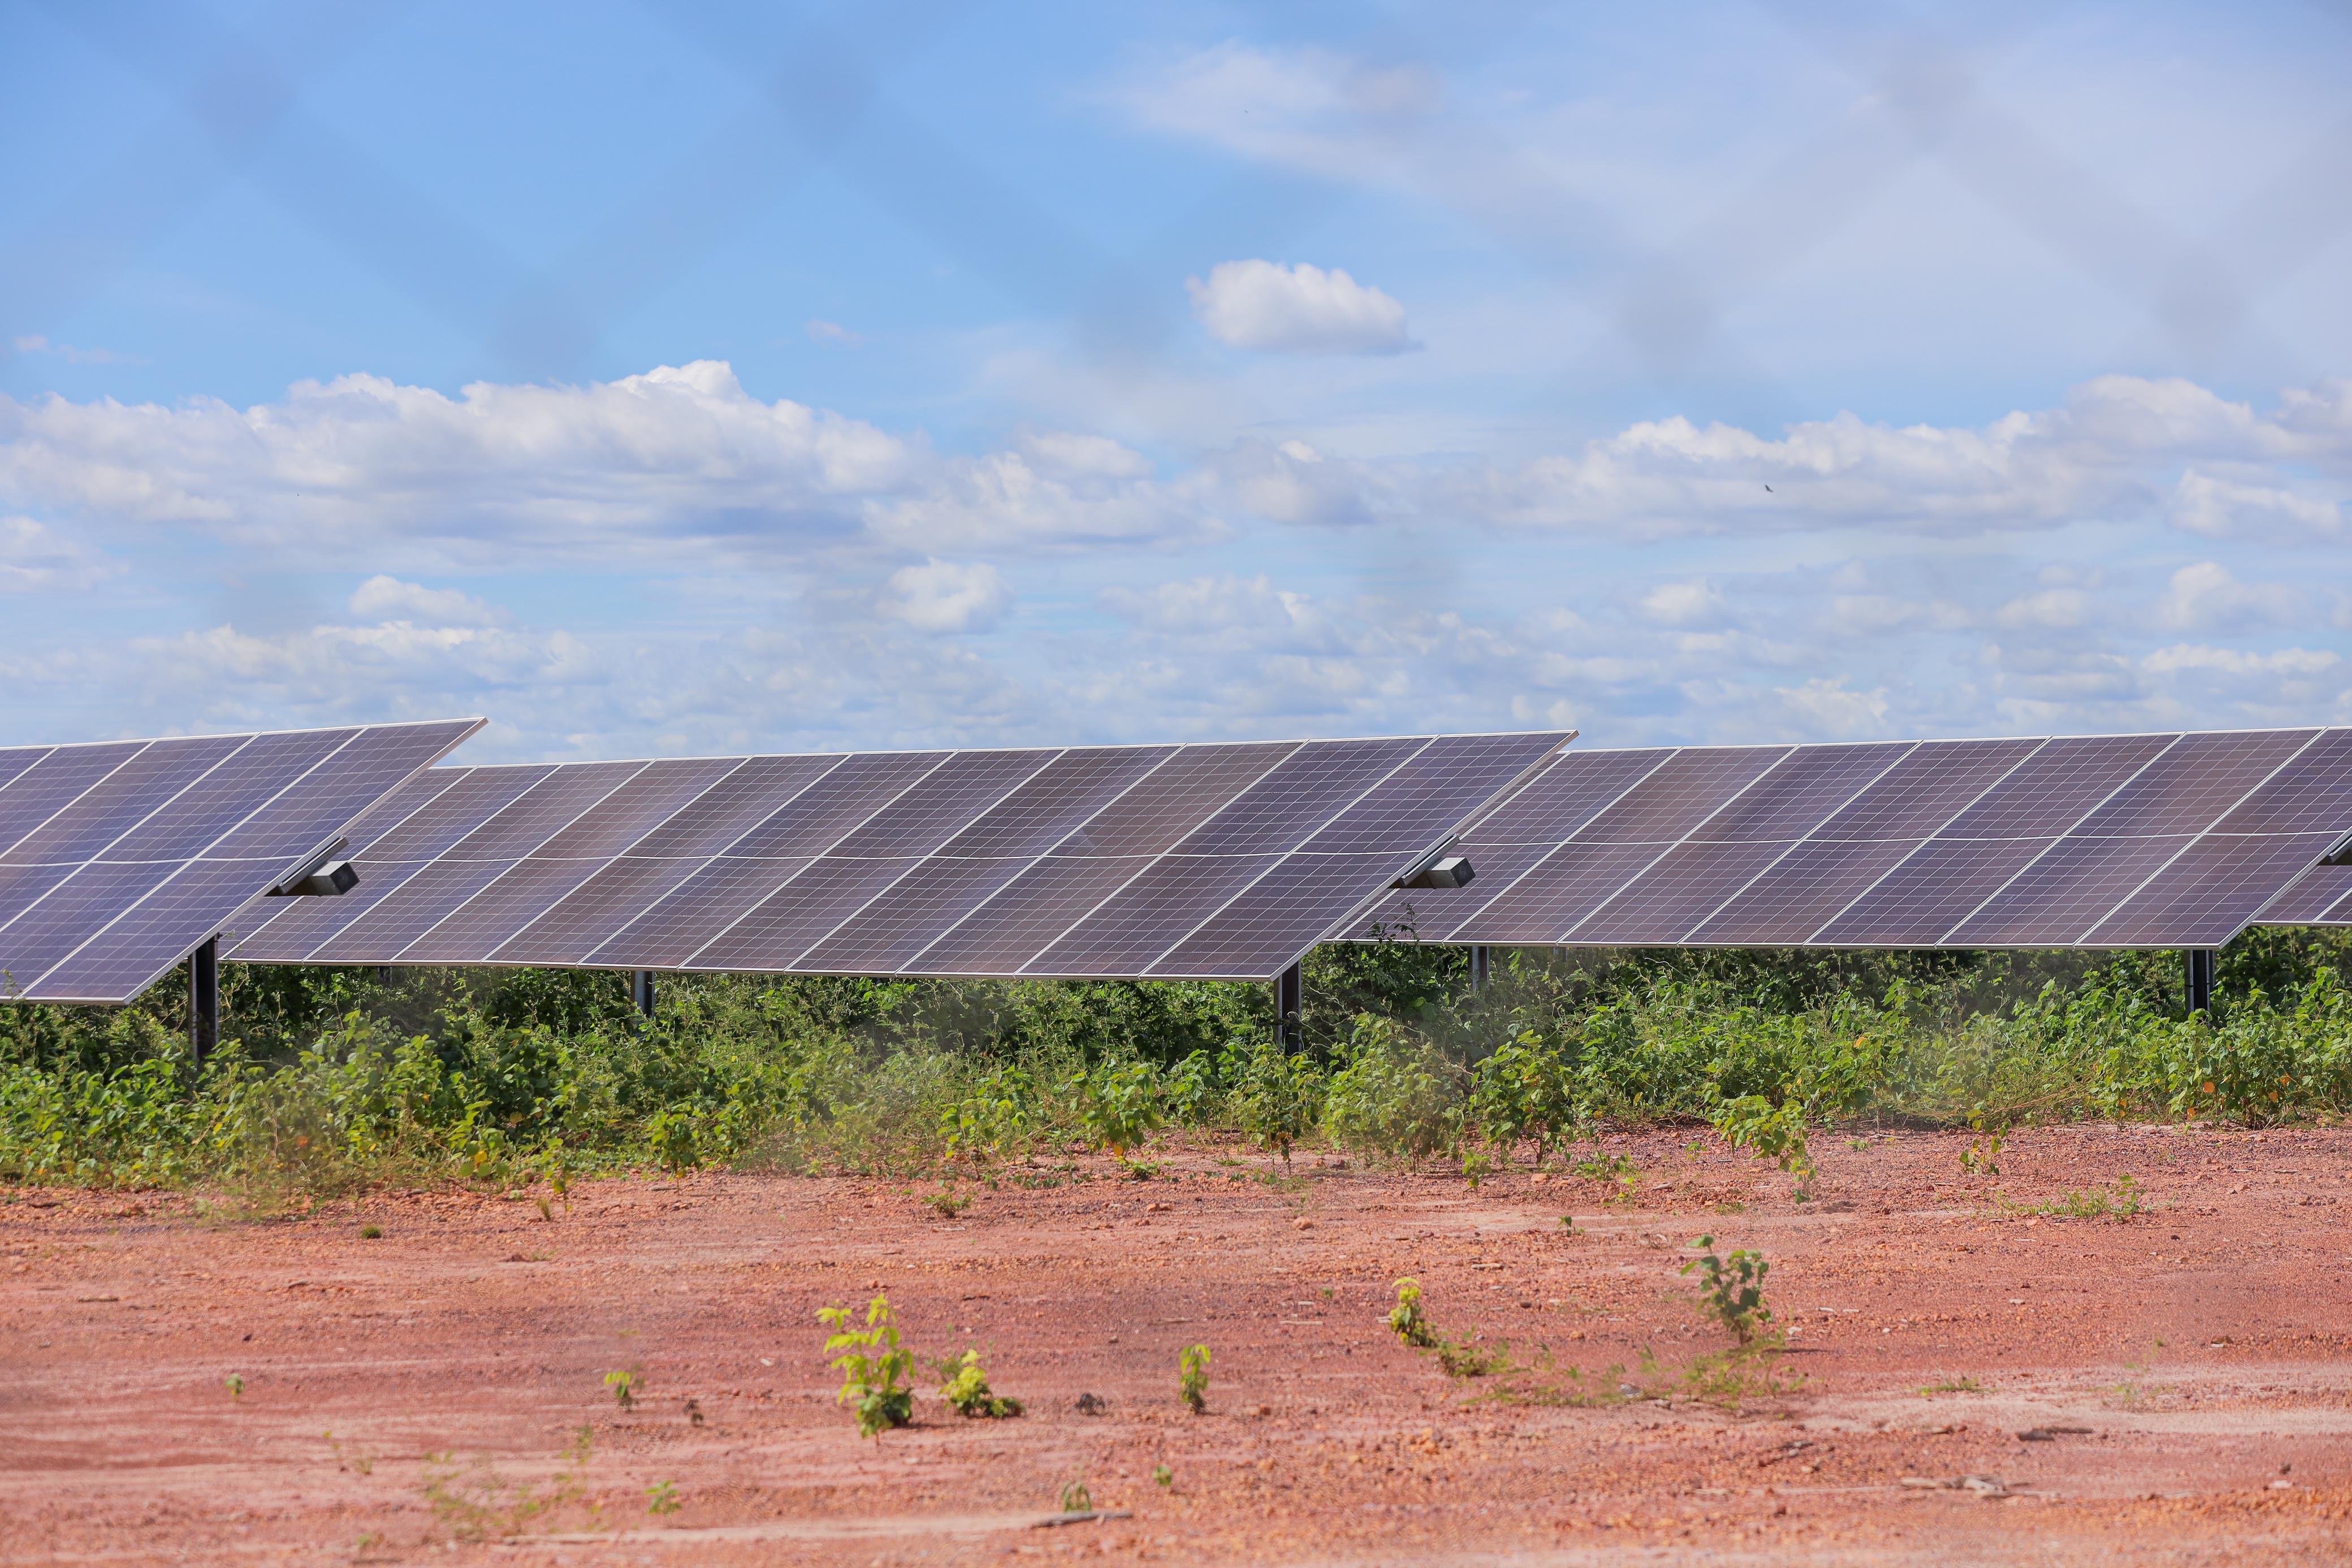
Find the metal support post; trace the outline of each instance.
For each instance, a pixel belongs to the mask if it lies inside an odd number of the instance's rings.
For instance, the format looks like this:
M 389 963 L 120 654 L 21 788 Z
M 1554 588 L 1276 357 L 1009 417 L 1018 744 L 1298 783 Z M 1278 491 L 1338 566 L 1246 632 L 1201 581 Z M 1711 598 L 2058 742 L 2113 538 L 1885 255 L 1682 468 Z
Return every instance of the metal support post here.
M 219 1035 L 219 1001 L 217 937 L 209 939 L 193 952 L 189 960 L 190 995 L 190 1036 L 192 1061 L 198 1067 L 217 1046 Z
M 656 1012 L 655 972 L 648 970 L 633 971 L 632 981 L 632 994 L 634 1006 L 644 1019 L 650 1023 Z
M 1276 980 L 1276 994 L 1278 1019 L 1278 1040 L 1286 1051 L 1296 1051 L 1303 1047 L 1303 983 L 1300 965 L 1294 964 L 1283 971 Z
M 1490 950 L 1486 945 L 1474 945 L 1471 949 L 1470 961 L 1470 983 L 1473 993 L 1486 990 L 1491 980 Z
M 2186 952 L 2186 986 L 2189 1009 L 2193 1012 L 2207 1010 L 2210 1007 L 2215 977 L 2216 952 L 2211 949 L 2190 949 Z

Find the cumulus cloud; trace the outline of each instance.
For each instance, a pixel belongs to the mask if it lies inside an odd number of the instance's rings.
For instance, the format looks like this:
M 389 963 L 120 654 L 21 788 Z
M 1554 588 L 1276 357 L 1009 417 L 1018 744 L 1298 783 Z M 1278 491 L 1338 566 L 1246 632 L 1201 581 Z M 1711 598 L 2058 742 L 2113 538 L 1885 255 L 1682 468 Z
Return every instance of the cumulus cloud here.
M 75 591 L 86 589 L 121 570 L 99 553 L 65 538 L 34 518 L 22 516 L 0 516 L 0 593 L 44 591 Z
M 1360 284 L 1344 269 L 1327 270 L 1304 263 L 1286 267 L 1260 258 L 1219 263 L 1204 281 L 1196 277 L 1186 282 L 1196 317 L 1213 338 L 1225 346 L 1253 350 L 1307 354 L 1394 354 L 1416 347 L 1408 335 L 1403 305 L 1376 287 Z
M 2174 572 L 2156 608 L 2158 624 L 2170 631 L 2210 632 L 2275 630 L 2303 615 L 2305 606 L 2303 594 L 2281 584 L 2245 584 L 2220 562 L 2205 561 L 2186 566 Z
M 1724 610 L 1724 599 L 1718 588 L 1704 579 L 1664 583 L 1643 595 L 1640 602 L 1643 612 L 1654 620 L 1673 626 L 1694 626 L 1718 621 Z
M 885 614 L 926 632 L 951 632 L 985 630 L 992 626 L 1013 601 L 1010 589 L 994 568 L 985 563 L 957 564 L 933 558 L 919 565 L 906 567 L 891 574 L 877 605 Z
M 356 615 L 379 621 L 399 621 L 425 625 L 463 626 L 487 626 L 503 623 L 509 619 L 506 612 L 477 597 L 457 590 L 436 590 L 380 573 L 367 580 L 350 596 L 349 608 Z
M 2283 486 L 2237 482 L 2192 467 L 2183 472 L 2176 486 L 2172 522 L 2185 530 L 2217 538 L 2337 537 L 2343 532 L 2341 504 L 2335 498 L 2306 494 Z

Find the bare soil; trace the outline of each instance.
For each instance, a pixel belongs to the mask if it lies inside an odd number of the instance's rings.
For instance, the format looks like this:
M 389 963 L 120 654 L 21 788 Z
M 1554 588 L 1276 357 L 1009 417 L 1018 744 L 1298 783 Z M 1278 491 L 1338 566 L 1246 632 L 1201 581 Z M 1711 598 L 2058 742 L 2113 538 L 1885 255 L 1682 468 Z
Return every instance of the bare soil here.
M 1578 1176 L 1400 1174 L 1206 1145 L 1179 1146 L 1142 1182 L 1097 1159 L 1013 1171 L 952 1218 L 924 1202 L 937 1185 L 735 1174 L 587 1183 L 552 1208 L 491 1192 L 392 1193 L 258 1219 L 187 1194 L 0 1193 L 0 1563 L 992 1563 L 1100 1555 L 1171 1563 L 2347 1563 L 2352 1553 L 2352 1303 L 2346 1289 L 2352 1132 L 2083 1127 L 2019 1134 L 1986 1176 L 1963 1169 L 1967 1136 L 1908 1133 L 1816 1140 L 1824 1169 L 1809 1203 L 1771 1166 L 1671 1132 L 1609 1139 L 1641 1172 L 1634 1193 Z M 816 1309 L 880 1292 L 925 1355 L 979 1346 L 996 1390 L 1028 1402 L 1018 1420 L 959 1419 L 919 1376 L 915 1426 L 863 1441 L 824 1361 Z M 1731 1336 L 1695 1312 L 1687 1242 L 1704 1232 L 1770 1259 L 1766 1293 L 1788 1342 L 1748 1375 L 1692 1390 Z M 1454 1379 L 1385 1326 L 1400 1277 L 1418 1277 L 1437 1330 L 1549 1369 Z M 2128 1176 L 2147 1207 L 2132 1218 L 2032 1213 Z M 1213 1354 L 1206 1415 L 1177 1398 L 1179 1352 L 1197 1343 Z M 1075 1480 L 1106 1518 L 1046 1527 Z M 631 1368 L 638 1401 L 620 1409 L 605 1375 Z

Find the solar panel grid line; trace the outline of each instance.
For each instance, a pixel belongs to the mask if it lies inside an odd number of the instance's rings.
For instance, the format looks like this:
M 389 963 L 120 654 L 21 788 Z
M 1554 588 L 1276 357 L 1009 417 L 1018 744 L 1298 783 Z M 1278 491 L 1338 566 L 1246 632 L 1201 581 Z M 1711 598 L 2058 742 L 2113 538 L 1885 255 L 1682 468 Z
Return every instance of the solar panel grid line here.
M 2185 736 L 2176 734 L 2172 740 L 2148 757 L 2125 779 L 2116 783 L 2100 800 L 2059 831 L 2056 841 L 2002 882 L 2000 885 L 1945 932 L 1935 945 L 1942 946 L 1951 941 L 1954 935 L 1989 906 L 2045 856 L 2050 855 L 2075 827 L 2091 817 L 2181 742 Z
M 914 789 L 947 766 L 959 753 L 951 751 L 942 754 L 936 762 L 860 818 L 856 823 L 831 839 L 826 848 L 808 858 L 810 866 L 847 841 Z M 691 971 L 703 954 L 722 942 L 768 901 L 762 898 L 697 948 L 678 967 L 682 971 Z M 796 871 L 793 878 L 787 878 L 785 887 L 802 873 Z
M 796 966 L 916 872 L 945 845 L 941 846 L 917 858 L 887 884 L 878 888 L 817 937 L 802 947 L 790 961 Z M 1070 753 L 1070 748 L 1060 748 L 998 793 L 987 806 L 972 813 L 965 825 L 966 829 Z M 956 834 L 949 834 L 948 841 L 951 842 Z
M 79 777 L 68 794 L 50 804 L 37 802 L 34 809 L 40 811 L 39 816 L 26 820 L 0 849 L 0 861 L 13 854 L 18 846 L 42 830 L 91 789 L 111 779 L 152 746 L 152 742 L 140 742 L 115 760 L 112 766 L 97 774 Z M 57 760 L 62 769 L 79 758 L 66 756 L 74 747 L 57 747 L 35 767 Z M 34 785 L 37 781 L 34 768 L 28 768 L 9 781 L 8 788 Z M 102 759 L 103 754 L 91 750 Z
M 2070 946 L 2080 946 L 2191 851 L 2198 841 L 2214 835 L 2210 827 L 2181 845 L 2177 852 L 2084 928 Z M 2224 821 L 2322 739 L 2326 731 L 2315 729 L 2305 742 L 2231 801 L 2229 810 L 2208 817 L 2209 823 Z
M 1570 730 L 1511 779 L 1502 784 L 1473 811 L 1464 816 L 1465 830 L 1422 852 L 1423 858 L 1464 847 L 1469 836 L 1467 822 L 1486 818 L 1503 802 L 1529 788 L 1563 757 L 1579 732 Z M 1305 948 L 1293 956 L 1284 968 L 1302 961 L 1314 946 L 1352 931 L 1398 890 L 1390 885 L 1370 891 Z
M 5 759 L 0 759 L 0 790 L 4 790 L 18 778 L 55 754 L 58 747 L 38 746 L 16 749 L 5 754 Z
M 1849 793 L 1798 839 L 1787 844 L 1775 859 L 1754 873 L 1686 930 L 1680 941 L 1686 943 L 1747 891 L 1769 873 L 1842 812 L 1860 800 L 1927 743 L 1916 742 L 1895 748 L 1886 764 L 1860 787 Z
M 593 800 L 580 808 L 560 824 L 541 836 L 530 848 L 513 857 L 514 863 L 518 863 L 529 858 L 532 851 L 552 841 L 575 823 L 600 806 L 614 794 L 640 774 L 648 764 L 641 761 L 635 768 L 617 779 Z M 480 894 L 485 889 L 478 889 L 402 947 L 399 954 L 394 955 L 390 961 L 396 964 L 404 962 L 408 952 L 424 944 L 432 932 Z M 497 874 L 501 877 L 506 873 L 502 871 Z M 466 841 L 459 840 L 461 846 Z M 498 879 L 494 875 L 492 883 Z
M 108 933 L 133 916 L 142 906 L 163 892 L 203 858 L 200 851 L 198 855 L 182 862 L 161 882 L 131 903 L 98 929 L 92 932 L 70 951 L 45 969 L 40 977 L 26 988 L 27 994 L 38 994 L 48 978 L 69 965 L 78 955 L 104 939 Z M 352 745 L 365 731 L 354 730 L 336 747 L 271 795 L 270 801 L 280 798 L 289 790 L 297 787 L 300 780 L 345 747 Z M 216 835 L 207 843 L 206 848 L 223 841 L 240 826 L 266 809 L 269 802 L 266 800 L 252 808 L 231 828 Z M 137 990 L 143 990 L 165 969 L 187 956 L 184 951 L 173 956 L 162 964 Z M 252 737 L 216 761 L 214 768 L 219 767 L 259 737 Z M 278 874 L 299 868 L 298 862 L 292 864 L 279 863 Z M 208 775 L 215 769 L 208 768 L 205 773 Z M 184 790 L 174 793 L 174 799 Z
M 1176 845 L 1144 859 L 1134 872 L 1046 942 L 1040 945 L 1031 958 L 1017 967 L 1016 972 L 1026 973 L 1030 965 L 1043 957 L 1100 913 L 1131 887 L 1139 883 L 1150 870 L 1234 800 L 1302 751 L 1307 743 L 1296 743 L 1218 806 L 1212 809 L 1201 821 L 1180 837 Z
M 680 887 L 741 846 L 774 819 L 844 768 L 856 753 L 845 753 L 836 758 L 831 765 L 805 780 L 757 816 L 720 849 L 708 855 L 681 858 L 694 862 L 685 873 L 652 897 L 633 915 L 616 924 L 609 936 L 590 946 L 582 962 L 593 967 L 597 955 L 625 937 L 632 928 Z M 722 779 L 705 794 L 716 793 L 727 781 Z M 747 766 L 758 758 L 747 758 Z
M 463 768 L 438 769 L 428 767 L 396 791 L 372 806 L 350 825 L 351 860 L 359 861 L 371 842 L 394 829 L 444 794 L 472 769 Z M 260 941 L 274 923 L 301 908 L 305 900 L 270 896 L 265 892 L 248 902 L 231 918 L 238 944 Z M 416 791 L 416 798 L 401 800 L 399 811 L 371 831 L 370 820 L 436 772 L 451 776 L 434 779 L 428 788 Z M 259 915 L 259 918 L 248 927 L 236 923 Z M 234 946 L 223 956 L 235 957 Z
M 1691 841 L 1697 831 L 1731 807 L 1795 754 L 1797 747 L 1789 747 L 1777 758 L 1706 813 L 1673 841 L 1665 844 L 1642 869 L 1627 879 L 1562 936 L 1572 946 L 1577 933 L 1600 917 L 1612 902 L 1638 882 L 1676 848 Z
M 1030 874 L 1085 832 L 1088 827 L 1116 809 L 1122 802 L 1184 755 L 1184 747 L 1171 747 L 1167 755 L 1124 786 L 1088 816 L 1065 831 L 1047 850 L 1029 859 L 1024 868 L 1009 881 L 1016 882 Z M 947 922 L 930 940 L 903 960 L 893 973 L 908 973 L 1000 891 L 998 887 L 954 921 Z
M 1984 801 L 2049 747 L 2051 737 L 2045 737 L 1977 792 L 1955 809 L 1914 848 L 1814 929 L 1806 938 L 1806 945 L 1819 943 L 1822 936 L 1863 903 L 1950 827 Z
M 1190 940 L 1245 894 L 1251 887 L 1276 873 L 1293 855 L 1285 855 L 1241 887 L 1163 949 L 1143 970 L 1148 974 L 1176 953 Z M 1316 832 L 1322 831 L 1409 765 L 1436 742 L 1430 737 L 1411 753 L 1400 758 L 1378 778 L 1366 785 L 1352 798 L 1325 817 L 1317 826 Z M 1268 978 L 1286 968 L 1291 959 L 1276 967 Z M 1297 835 L 1300 843 L 1312 840 L 1314 832 Z M 1308 943 L 1309 951 L 1315 944 Z
M 1537 857 L 1517 876 L 1493 890 L 1491 894 L 1448 928 L 1445 935 L 1433 939 L 1443 943 L 1455 939 L 1472 922 L 1535 872 L 1552 852 L 1561 848 L 1575 831 L 1607 812 L 1642 785 L 1685 748 L 1664 747 L 1652 766 L 1625 785 L 1611 800 L 1577 824 L 1576 830 L 1549 843 L 1546 855 Z M 1486 815 L 1490 819 L 1497 814 L 1510 802 L 1501 800 Z M 1475 852 L 1469 854 L 1474 873 L 1477 867 Z M 1532 789 L 1539 780 L 1530 780 L 1526 789 Z M 1554 766 L 1567 766 L 1565 759 Z M 1472 835 L 1465 834 L 1465 844 Z

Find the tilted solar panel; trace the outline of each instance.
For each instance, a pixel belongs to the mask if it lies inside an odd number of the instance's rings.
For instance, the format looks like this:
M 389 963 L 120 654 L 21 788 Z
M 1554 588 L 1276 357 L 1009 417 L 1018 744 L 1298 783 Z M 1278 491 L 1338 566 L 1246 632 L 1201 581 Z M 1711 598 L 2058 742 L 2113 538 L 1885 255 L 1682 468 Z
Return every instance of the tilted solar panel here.
M 0 996 L 37 1001 L 116 1003 L 127 1001 L 227 925 L 241 909 L 330 848 L 342 829 L 437 761 L 483 721 L 472 720 L 22 748 L 0 756 Z M 332 899 L 279 898 L 280 905 L 329 904 Z
M 358 894 L 285 909 L 257 899 L 240 915 L 245 936 L 224 956 L 252 962 L 526 965 L 755 972 L 1265 979 L 1279 972 L 1442 844 L 1458 823 L 1559 750 L 1570 731 L 1520 735 L 764 758 L 434 770 L 457 776 L 436 790 L 425 779 L 352 828 Z
M 1469 888 L 1393 894 L 1350 934 L 1503 945 L 2042 947 L 2214 947 L 2253 922 L 2352 920 L 2352 873 L 2340 883 L 2305 870 L 2352 831 L 2352 730 L 2305 729 L 1758 748 L 1697 747 L 1564 754 L 1469 826 L 1458 848 L 1479 871 Z

